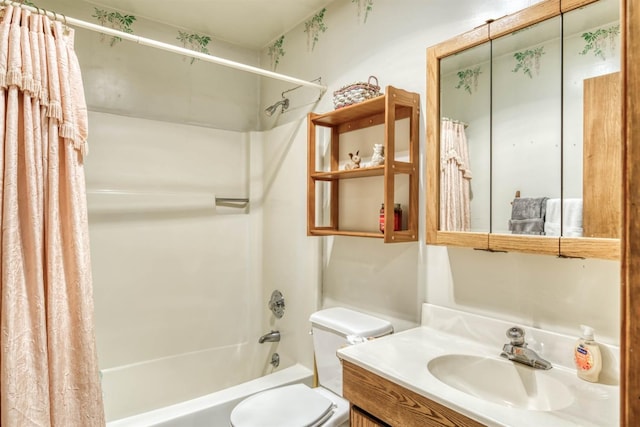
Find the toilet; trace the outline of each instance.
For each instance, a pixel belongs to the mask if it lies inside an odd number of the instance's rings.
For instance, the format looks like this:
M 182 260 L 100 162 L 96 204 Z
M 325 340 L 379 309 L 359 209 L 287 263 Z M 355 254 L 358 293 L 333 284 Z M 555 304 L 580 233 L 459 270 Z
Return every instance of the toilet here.
M 296 384 L 279 387 L 258 393 L 247 398 L 238 404 L 231 412 L 230 425 L 235 427 L 344 427 L 349 425 L 349 402 L 342 397 L 342 366 L 336 355 L 337 350 L 352 343 L 393 333 L 392 323 L 369 315 L 341 307 L 335 307 L 314 312 L 310 317 L 319 387 L 311 388 L 303 384 Z

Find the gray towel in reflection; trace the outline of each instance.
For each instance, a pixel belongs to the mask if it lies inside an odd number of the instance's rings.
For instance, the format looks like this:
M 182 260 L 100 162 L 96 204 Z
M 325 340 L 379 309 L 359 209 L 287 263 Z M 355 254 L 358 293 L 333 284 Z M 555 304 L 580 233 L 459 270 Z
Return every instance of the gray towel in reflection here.
M 546 203 L 547 197 L 541 197 L 539 198 L 515 198 L 512 203 L 512 210 L 511 219 L 515 220 L 540 219 L 544 219 L 546 211 Z
M 537 235 L 544 235 L 544 219 L 540 218 L 534 218 L 530 219 L 515 219 L 509 220 L 509 230 L 512 231 L 512 234 Z

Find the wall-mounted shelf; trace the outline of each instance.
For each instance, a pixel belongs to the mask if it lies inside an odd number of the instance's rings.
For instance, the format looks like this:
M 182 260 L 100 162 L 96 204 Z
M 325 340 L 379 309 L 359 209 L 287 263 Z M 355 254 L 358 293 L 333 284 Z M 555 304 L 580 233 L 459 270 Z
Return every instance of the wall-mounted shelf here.
M 418 169 L 419 143 L 418 139 L 420 98 L 418 94 L 387 85 L 384 95 L 356 104 L 323 114 L 309 113 L 308 118 L 308 189 L 307 193 L 308 235 L 313 236 L 335 235 L 376 238 L 383 238 L 385 243 L 418 241 Z M 401 230 L 393 230 L 393 215 L 385 215 L 384 234 L 376 228 L 361 230 L 340 227 L 340 205 L 340 186 L 346 180 L 362 179 L 364 178 L 381 177 L 378 183 L 373 184 L 380 192 L 380 198 L 386 206 L 393 206 L 396 202 L 396 178 L 404 177 L 408 183 L 403 213 L 406 217 Z M 385 165 L 346 170 L 340 165 L 347 160 L 345 150 L 342 146 L 346 134 L 382 125 L 380 140 L 384 140 Z M 326 128 L 330 133 L 329 151 L 318 158 L 320 141 L 318 137 L 319 128 Z M 396 123 L 404 120 L 408 122 L 407 141 L 397 141 Z M 326 203 L 326 224 L 318 225 L 318 208 L 317 203 L 321 200 Z M 363 209 L 355 214 L 371 217 L 373 209 Z M 322 194 L 317 188 L 320 183 L 326 183 L 328 190 Z M 402 162 L 397 157 L 400 146 L 404 155 Z M 327 167 L 320 167 L 317 163 L 324 163 Z

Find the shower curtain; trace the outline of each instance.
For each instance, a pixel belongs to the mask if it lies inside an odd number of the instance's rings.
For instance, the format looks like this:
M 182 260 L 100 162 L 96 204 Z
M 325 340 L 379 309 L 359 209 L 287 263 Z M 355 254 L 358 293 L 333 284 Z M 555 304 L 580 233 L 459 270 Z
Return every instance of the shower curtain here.
M 95 343 L 86 200 L 82 159 L 86 151 L 87 115 L 79 66 L 73 48 L 73 32 L 60 23 L 16 7 L 7 6 L 2 9 L 0 28 L 0 136 L 2 143 L 0 154 L 0 220 L 2 227 L 0 246 L 2 261 L 0 265 L 0 423 L 3 427 L 24 426 L 98 426 L 105 425 Z
M 444 231 L 470 231 L 470 182 L 472 175 L 470 168 L 467 140 L 463 123 L 444 118 L 441 127 L 441 167 L 440 190 L 440 229 Z

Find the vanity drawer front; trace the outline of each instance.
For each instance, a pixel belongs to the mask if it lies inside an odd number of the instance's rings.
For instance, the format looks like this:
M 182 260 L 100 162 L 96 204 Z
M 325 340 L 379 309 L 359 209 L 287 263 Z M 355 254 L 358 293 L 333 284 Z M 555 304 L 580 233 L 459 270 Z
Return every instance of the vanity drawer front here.
M 392 426 L 415 427 L 479 427 L 483 425 L 457 412 L 355 365 L 347 361 L 343 361 L 343 396 L 354 405 Z M 374 426 L 377 424 L 351 424 L 358 426 Z
M 350 427 L 389 427 L 389 425 L 381 421 L 376 419 L 367 413 L 363 411 L 357 407 L 352 405 L 350 411 Z

